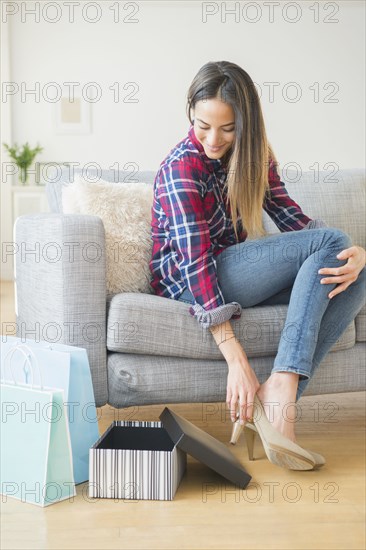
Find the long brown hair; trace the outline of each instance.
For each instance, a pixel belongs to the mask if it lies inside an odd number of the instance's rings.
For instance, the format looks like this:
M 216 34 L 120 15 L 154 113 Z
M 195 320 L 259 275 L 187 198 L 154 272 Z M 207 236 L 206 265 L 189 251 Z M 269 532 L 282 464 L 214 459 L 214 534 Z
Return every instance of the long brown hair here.
M 187 115 L 192 125 L 191 111 L 198 101 L 217 98 L 229 104 L 233 109 L 235 117 L 235 136 L 233 144 L 223 159 L 227 166 L 227 198 L 230 203 L 232 219 L 236 236 L 238 240 L 238 230 L 237 225 L 240 220 L 249 238 L 259 238 L 266 235 L 263 225 L 262 216 L 263 203 L 265 196 L 269 191 L 268 174 L 270 161 L 278 162 L 268 141 L 259 97 L 253 81 L 249 75 L 239 66 L 233 63 L 224 61 L 206 63 L 198 72 L 190 85 L 187 96 Z

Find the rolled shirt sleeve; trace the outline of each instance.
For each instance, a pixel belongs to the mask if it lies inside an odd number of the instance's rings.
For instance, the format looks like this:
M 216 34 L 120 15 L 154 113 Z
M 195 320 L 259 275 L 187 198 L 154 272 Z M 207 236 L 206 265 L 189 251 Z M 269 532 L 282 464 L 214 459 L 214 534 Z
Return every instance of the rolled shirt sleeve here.
M 204 329 L 221 323 L 231 318 L 236 319 L 241 317 L 242 306 L 237 302 L 225 303 L 217 278 L 216 266 L 208 223 L 205 217 L 204 201 L 205 185 L 200 179 L 199 174 L 193 166 L 186 162 L 171 162 L 162 168 L 161 181 L 164 184 L 158 187 L 158 196 L 168 221 L 171 244 L 176 253 L 176 258 L 182 278 L 195 299 L 195 303 L 190 307 L 189 311 L 198 321 Z
M 302 229 L 312 229 L 325 228 L 329 226 L 322 220 L 320 219 L 313 219 Z

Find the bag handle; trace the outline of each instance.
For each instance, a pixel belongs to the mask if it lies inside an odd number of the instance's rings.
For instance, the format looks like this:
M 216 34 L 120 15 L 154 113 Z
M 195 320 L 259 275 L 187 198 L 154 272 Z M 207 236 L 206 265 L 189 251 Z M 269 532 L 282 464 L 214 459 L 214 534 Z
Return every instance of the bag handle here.
M 9 355 L 9 366 L 13 381 L 16 386 L 17 384 L 14 378 L 13 370 L 11 365 L 11 361 L 14 354 L 17 351 L 21 352 L 25 358 L 23 365 L 23 368 L 26 362 L 30 365 L 31 373 L 31 384 L 32 390 L 34 387 L 34 369 L 32 363 L 28 357 L 31 356 L 38 370 L 40 382 L 40 387 L 43 391 L 43 384 L 41 370 L 37 359 L 33 351 L 30 347 L 25 344 L 17 344 L 9 349 L 4 358 L 4 375 L 6 370 L 7 359 Z

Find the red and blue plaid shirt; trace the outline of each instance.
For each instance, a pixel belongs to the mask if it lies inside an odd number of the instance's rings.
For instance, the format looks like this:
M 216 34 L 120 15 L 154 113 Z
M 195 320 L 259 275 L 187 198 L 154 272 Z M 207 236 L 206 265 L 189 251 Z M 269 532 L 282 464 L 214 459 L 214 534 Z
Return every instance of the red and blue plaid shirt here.
M 241 314 L 241 306 L 236 301 L 226 305 L 217 279 L 215 258 L 227 247 L 246 240 L 247 234 L 243 229 L 240 221 L 238 226 L 241 230 L 237 242 L 230 213 L 230 203 L 226 204 L 226 190 L 224 186 L 227 175 L 226 167 L 221 159 L 210 159 L 205 153 L 202 145 L 195 136 L 193 125 L 191 125 L 187 136 L 176 145 L 161 164 L 155 179 L 152 212 L 151 234 L 153 243 L 151 259 L 149 265 L 152 276 L 150 282 L 157 296 L 178 299 L 186 288 L 190 290 L 196 302 L 190 311 L 204 327 L 220 323 L 230 318 L 239 318 Z M 269 177 L 270 195 L 265 199 L 263 207 L 281 231 L 294 231 L 303 229 L 311 220 L 289 196 L 277 173 L 275 165 L 272 161 L 269 166 Z

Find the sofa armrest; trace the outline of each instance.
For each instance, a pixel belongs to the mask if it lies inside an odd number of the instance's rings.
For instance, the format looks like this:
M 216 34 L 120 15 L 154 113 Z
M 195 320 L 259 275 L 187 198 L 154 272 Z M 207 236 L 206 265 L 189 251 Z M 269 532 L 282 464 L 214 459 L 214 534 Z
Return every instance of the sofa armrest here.
M 102 221 L 98 216 L 69 214 L 45 213 L 33 215 L 24 215 L 17 218 L 14 225 L 15 257 L 14 262 L 16 313 L 16 333 L 17 337 L 61 343 L 85 348 L 88 354 L 94 390 L 96 405 L 101 406 L 108 402 L 106 355 L 106 279 L 105 234 Z

